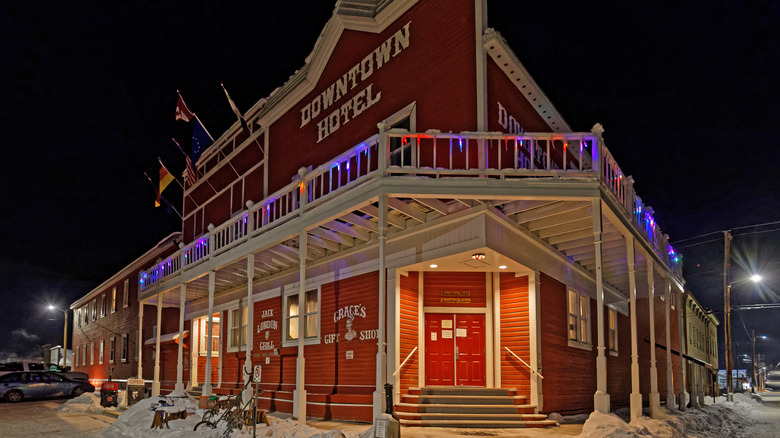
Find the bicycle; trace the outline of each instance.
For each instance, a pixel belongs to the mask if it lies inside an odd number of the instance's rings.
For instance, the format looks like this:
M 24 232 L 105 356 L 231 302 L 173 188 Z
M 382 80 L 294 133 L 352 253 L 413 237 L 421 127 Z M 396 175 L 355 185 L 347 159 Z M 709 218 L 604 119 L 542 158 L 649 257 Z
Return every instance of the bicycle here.
M 243 393 L 252 383 L 250 379 L 244 386 L 241 392 L 237 394 L 229 396 L 224 403 L 217 402 L 214 406 L 204 413 L 202 420 L 195 425 L 194 431 L 207 426 L 215 430 L 219 424 L 224 422 L 226 426 L 225 430 L 221 436 L 228 437 L 234 428 L 240 430 L 245 426 L 251 426 L 255 421 L 256 406 L 254 397 L 242 405 L 240 400 Z M 260 420 L 266 422 L 265 415 L 261 415 Z M 219 415 L 220 408 L 225 408 L 224 412 Z M 254 415 L 245 415 L 247 411 L 252 412 Z

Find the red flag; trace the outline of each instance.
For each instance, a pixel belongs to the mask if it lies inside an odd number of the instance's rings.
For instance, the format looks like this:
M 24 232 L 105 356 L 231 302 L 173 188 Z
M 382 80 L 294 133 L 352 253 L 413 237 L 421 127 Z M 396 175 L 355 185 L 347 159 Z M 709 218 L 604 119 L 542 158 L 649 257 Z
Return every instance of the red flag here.
M 190 121 L 194 116 L 194 115 L 188 108 L 184 102 L 180 94 L 179 93 L 175 114 L 175 120 L 183 120 L 186 122 Z

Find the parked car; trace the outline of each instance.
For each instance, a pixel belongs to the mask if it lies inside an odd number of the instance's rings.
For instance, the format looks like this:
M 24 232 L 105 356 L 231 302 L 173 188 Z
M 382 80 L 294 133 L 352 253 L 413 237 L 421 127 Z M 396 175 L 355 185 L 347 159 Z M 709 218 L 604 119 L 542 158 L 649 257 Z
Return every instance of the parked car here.
M 11 372 L 0 376 L 0 397 L 9 402 L 17 402 L 27 398 L 72 397 L 78 396 L 86 392 L 95 392 L 95 387 L 87 381 L 70 379 L 60 374 L 41 371 L 32 371 L 28 372 Z
M 20 361 L 8 362 L 0 365 L 0 376 L 9 372 L 22 371 L 46 371 L 59 373 L 70 379 L 77 380 L 89 380 L 88 374 L 81 372 L 75 372 L 70 370 L 70 367 L 63 368 L 56 364 L 40 362 Z

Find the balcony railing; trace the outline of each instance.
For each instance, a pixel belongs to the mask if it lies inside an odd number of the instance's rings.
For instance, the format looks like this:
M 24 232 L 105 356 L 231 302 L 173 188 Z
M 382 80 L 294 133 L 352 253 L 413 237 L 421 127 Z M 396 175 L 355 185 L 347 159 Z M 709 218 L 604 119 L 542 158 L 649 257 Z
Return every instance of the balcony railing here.
M 217 227 L 210 225 L 208 234 L 200 237 L 140 274 L 139 285 L 142 290 L 240 244 L 248 239 L 299 216 L 304 211 L 333 198 L 367 180 L 387 175 L 413 175 L 434 178 L 536 178 L 599 179 L 632 219 L 633 223 L 647 238 L 658 255 L 674 271 L 681 275 L 681 262 L 653 218 L 653 210 L 645 205 L 634 192 L 631 178 L 625 176 L 597 133 L 532 133 L 516 134 L 464 132 L 456 134 L 431 131 L 416 133 L 394 129 L 373 136 L 311 171 L 301 169 L 298 179 L 258 203 L 247 202 L 247 209 Z

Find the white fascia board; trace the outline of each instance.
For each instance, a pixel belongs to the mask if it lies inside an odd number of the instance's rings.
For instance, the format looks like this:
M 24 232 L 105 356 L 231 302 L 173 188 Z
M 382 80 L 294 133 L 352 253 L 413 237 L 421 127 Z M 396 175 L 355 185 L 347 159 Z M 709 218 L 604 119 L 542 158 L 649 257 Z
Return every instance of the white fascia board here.
M 505 39 L 495 29 L 486 29 L 483 38 L 483 46 L 486 52 L 502 70 L 510 81 L 514 84 L 518 91 L 533 107 L 539 115 L 548 125 L 553 132 L 572 132 L 570 127 L 528 72 L 508 45 Z
M 389 5 L 373 18 L 333 15 L 326 25 L 311 54 L 310 59 L 305 66 L 296 72 L 286 84 L 274 91 L 267 101 L 263 100 L 259 101 L 250 111 L 257 111 L 257 118 L 253 122 L 265 127 L 269 126 L 286 113 L 304 97 L 314 89 L 332 54 L 344 30 L 352 30 L 370 33 L 380 33 L 393 23 L 418 0 L 396 0 Z

